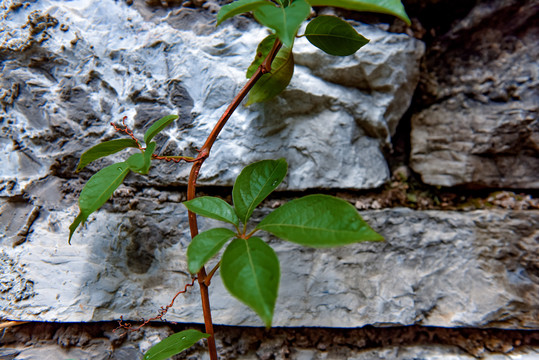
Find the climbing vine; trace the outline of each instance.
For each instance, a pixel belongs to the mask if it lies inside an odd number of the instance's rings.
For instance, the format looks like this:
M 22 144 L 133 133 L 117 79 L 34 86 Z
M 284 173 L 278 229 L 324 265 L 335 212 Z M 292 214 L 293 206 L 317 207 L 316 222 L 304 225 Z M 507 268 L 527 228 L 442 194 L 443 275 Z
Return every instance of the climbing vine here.
M 196 184 L 202 165 L 209 156 L 213 145 L 225 125 L 241 102 L 247 97 L 247 105 L 268 100 L 278 95 L 288 86 L 294 71 L 293 45 L 296 37 L 305 36 L 312 45 L 333 56 L 347 56 L 355 53 L 369 41 L 342 19 L 332 16 L 317 16 L 308 23 L 303 34 L 298 34 L 300 27 L 311 15 L 313 6 L 333 6 L 356 11 L 366 11 L 390 14 L 410 23 L 400 0 L 237 0 L 222 7 L 217 16 L 217 26 L 236 15 L 250 12 L 259 23 L 271 30 L 272 34 L 263 39 L 257 47 L 253 62 L 246 71 L 247 82 L 218 121 L 195 157 L 182 156 L 165 156 L 155 153 L 157 143 L 152 141 L 157 134 L 178 119 L 177 115 L 166 116 L 153 123 L 140 141 L 126 125 L 124 117 L 121 125 L 112 124 L 117 131 L 128 137 L 97 144 L 82 154 L 77 170 L 100 158 L 131 148 L 139 150 L 124 161 L 107 166 L 92 176 L 85 185 L 79 197 L 79 213 L 70 226 L 69 243 L 78 226 L 82 224 L 110 198 L 129 173 L 148 174 L 153 161 L 185 162 L 191 164 L 185 207 L 188 211 L 189 224 L 192 240 L 187 250 L 188 268 L 194 280 L 177 294 L 168 306 L 161 308 L 158 315 L 136 328 L 120 320 L 119 327 L 128 330 L 136 330 L 152 320 L 161 319 L 173 305 L 175 298 L 199 281 L 206 333 L 195 330 L 186 330 L 165 339 L 146 352 L 144 359 L 159 360 L 166 359 L 188 348 L 206 337 L 211 360 L 217 359 L 208 292 L 212 277 L 219 271 L 224 285 L 231 294 L 252 309 L 267 327 L 271 327 L 280 283 L 280 263 L 273 249 L 259 236 L 259 232 L 266 232 L 287 241 L 310 247 L 332 247 L 367 241 L 380 241 L 384 239 L 366 224 L 353 206 L 341 199 L 326 195 L 310 195 L 289 202 L 276 209 L 254 226 L 250 220 L 255 208 L 276 189 L 286 176 L 288 166 L 285 159 L 259 161 L 244 168 L 236 180 L 232 192 L 233 206 L 217 197 L 196 197 Z M 198 233 L 197 215 L 223 221 L 223 226 Z M 209 260 L 216 257 L 224 249 L 223 255 L 216 265 L 207 273 L 205 266 Z

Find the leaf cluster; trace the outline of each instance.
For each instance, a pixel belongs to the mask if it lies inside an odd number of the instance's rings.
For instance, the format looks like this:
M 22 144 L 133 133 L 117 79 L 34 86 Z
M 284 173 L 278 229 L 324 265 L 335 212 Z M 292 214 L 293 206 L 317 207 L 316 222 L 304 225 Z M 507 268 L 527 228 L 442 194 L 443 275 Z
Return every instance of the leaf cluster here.
M 125 178 L 131 171 L 137 173 L 145 175 L 149 172 L 152 156 L 156 147 L 156 143 L 151 140 L 167 126 L 171 124 L 174 120 L 178 119 L 178 115 L 168 115 L 155 122 L 145 133 L 144 140 L 147 148 L 142 148 L 134 138 L 124 139 L 117 139 L 101 143 L 91 148 L 82 154 L 78 165 L 76 171 L 80 171 L 90 163 L 100 158 L 111 155 L 128 148 L 138 148 L 141 152 L 130 155 L 126 161 L 110 165 L 102 169 L 91 177 L 83 188 L 79 197 L 79 214 L 70 226 L 69 243 L 77 227 L 85 222 L 91 213 L 96 211 L 109 199 Z
M 200 197 L 183 203 L 191 212 L 223 222 L 229 227 L 219 227 L 202 232 L 193 238 L 187 250 L 189 272 L 195 274 L 224 248 L 221 259 L 210 275 L 219 267 L 223 283 L 229 292 L 257 313 L 267 327 L 271 327 L 280 281 L 280 264 L 275 251 L 256 233 L 264 231 L 289 242 L 312 247 L 332 247 L 367 241 L 383 241 L 382 237 L 366 224 L 353 206 L 343 200 L 325 195 L 310 195 L 290 201 L 269 214 L 248 232 L 248 228 L 254 210 L 279 186 L 286 176 L 288 165 L 284 159 L 259 161 L 246 167 L 237 178 L 232 191 L 233 206 L 217 197 Z M 250 91 L 247 105 L 268 100 L 282 92 L 290 83 L 294 70 L 293 44 L 301 25 L 312 15 L 312 6 L 332 6 L 352 10 L 391 14 L 410 24 L 400 0 L 237 0 L 222 7 L 217 16 L 217 24 L 244 13 L 251 12 L 257 21 L 273 32 L 258 45 L 255 57 L 247 72 L 247 78 L 261 75 L 261 66 L 270 53 L 275 56 L 270 69 L 266 69 Z M 77 171 L 98 159 L 132 147 L 141 151 L 129 156 L 126 161 L 107 166 L 92 176 L 85 185 L 79 197 L 79 213 L 70 227 L 69 242 L 77 227 L 106 202 L 130 172 L 148 174 L 156 146 L 152 139 L 179 116 L 169 115 L 155 122 L 144 134 L 144 149 L 130 132 L 131 139 L 118 139 L 98 144 L 82 154 Z M 334 16 L 318 16 L 308 23 L 303 34 L 312 45 L 331 55 L 338 56 L 352 55 L 369 42 L 348 23 Z M 164 360 L 188 348 L 200 340 L 211 336 L 195 330 L 186 330 L 168 337 L 150 349 L 143 357 L 148 360 Z M 182 156 L 172 156 L 172 160 L 188 159 Z
M 249 232 L 247 226 L 255 208 L 274 191 L 285 178 L 287 171 L 287 164 L 284 159 L 259 161 L 246 167 L 236 179 L 232 192 L 233 206 L 221 199 L 207 196 L 184 202 L 185 206 L 194 213 L 230 224 L 234 227 L 235 231 L 228 228 L 215 228 L 202 232 L 193 238 L 187 250 L 188 266 L 190 272 L 195 274 L 231 240 L 227 245 L 220 261 L 220 272 L 223 283 L 229 292 L 256 312 L 268 327 L 270 328 L 278 292 L 280 275 L 280 266 L 277 256 L 271 247 L 255 234 L 260 231 L 266 231 L 284 240 L 310 247 L 332 247 L 366 241 L 380 241 L 384 239 L 366 224 L 352 205 L 341 199 L 326 195 L 309 195 L 286 203 L 269 214 Z
M 400 0 L 278 0 L 274 1 L 264 0 L 237 0 L 222 7 L 217 16 L 217 24 L 238 15 L 250 12 L 258 22 L 271 30 L 273 34 L 264 39 L 259 45 L 253 62 L 246 73 L 249 79 L 269 52 L 277 38 L 283 46 L 272 65 L 271 72 L 264 75 L 251 91 L 248 100 L 247 105 L 268 100 L 282 92 L 288 85 L 292 77 L 294 69 L 294 61 L 292 51 L 294 40 L 302 23 L 310 17 L 312 6 L 330 6 L 343 8 L 349 10 L 383 13 L 393 15 L 410 24 L 409 19 Z M 351 56 L 370 41 L 361 35 L 347 22 L 337 17 L 331 16 L 318 16 L 309 22 L 302 36 L 306 36 L 309 42 L 326 53 L 337 56 Z

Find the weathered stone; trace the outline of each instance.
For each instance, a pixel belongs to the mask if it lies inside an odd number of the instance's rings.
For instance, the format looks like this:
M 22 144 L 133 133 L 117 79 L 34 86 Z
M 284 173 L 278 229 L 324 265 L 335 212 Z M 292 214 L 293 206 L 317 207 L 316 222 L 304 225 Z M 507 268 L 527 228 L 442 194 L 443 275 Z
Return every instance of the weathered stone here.
M 245 71 L 254 55 L 257 43 L 267 35 L 266 30 L 251 22 L 228 23 L 216 29 L 213 23 L 199 21 L 194 32 L 185 27 L 191 21 L 183 16 L 205 16 L 192 9 L 141 11 L 142 2 L 130 7 L 123 2 L 111 1 L 70 2 L 43 0 L 15 8 L 5 6 L 2 10 L 6 32 L 1 44 L 24 43 L 29 46 L 14 47 L 1 45 L 3 61 L 0 80 L 2 88 L 0 194 L 6 196 L 21 194 L 31 182 L 49 175 L 72 178 L 78 157 L 87 148 L 117 135 L 110 122 L 119 122 L 127 115 L 126 123 L 140 135 L 154 121 L 164 115 L 176 113 L 182 117 L 157 138 L 158 152 L 170 155 L 194 155 L 234 96 L 245 82 Z M 388 177 L 389 173 L 382 149 L 388 147 L 397 122 L 408 106 L 419 75 L 419 62 L 424 44 L 406 35 L 392 34 L 367 25 L 358 25 L 358 29 L 372 41 L 357 54 L 340 60 L 322 54 L 303 39 L 297 41 L 296 54 L 298 65 L 291 86 L 282 96 L 268 103 L 239 108 L 222 132 L 201 172 L 200 183 L 210 185 L 230 185 L 243 167 L 257 159 L 286 157 L 291 167 L 283 188 L 291 189 L 324 188 L 368 188 L 380 186 Z M 156 165 L 150 176 L 150 184 L 159 186 L 185 184 L 190 168 L 162 162 Z M 40 29 L 43 39 L 32 41 L 26 32 L 15 31 L 36 13 L 48 21 Z M 81 174 L 86 177 L 109 162 L 102 159 Z M 140 185 L 139 178 L 130 181 Z M 111 158 L 124 159 L 119 155 Z
M 152 169 L 148 188 L 141 190 L 147 179 L 133 174 L 108 203 L 74 237 L 72 247 L 66 245 L 68 227 L 77 213 L 76 196 L 87 177 L 109 162 L 101 160 L 79 175 L 73 173 L 79 154 L 94 143 L 118 136 L 106 123 L 128 116 L 127 124 L 141 134 L 151 120 L 176 112 L 181 119 L 157 139 L 161 153 L 174 154 L 184 148 L 190 156 L 244 81 L 243 74 L 264 31 L 243 18 L 217 29 L 199 9 L 148 9 L 142 0 L 129 7 L 117 1 L 70 2 L 21 0 L 0 2 L 1 22 L 0 41 L 0 197 L 0 317 L 13 319 L 56 321 L 96 321 L 153 317 L 190 280 L 184 255 L 189 241 L 183 194 L 156 190 L 150 186 L 185 185 L 186 168 L 163 163 Z M 500 211 L 448 212 L 390 209 L 363 213 L 364 217 L 388 239 L 385 243 L 355 245 L 339 249 L 307 249 L 266 237 L 281 259 L 283 274 L 274 325 L 281 326 L 357 327 L 370 324 L 382 326 L 420 324 L 425 325 L 537 329 L 539 316 L 538 211 Z M 355 57 L 333 58 L 316 51 L 301 38 L 296 42 L 296 76 L 286 93 L 267 104 L 240 108 L 226 128 L 202 171 L 202 184 L 230 185 L 241 167 L 257 159 L 284 156 L 292 166 L 283 189 L 375 187 L 384 181 L 388 172 L 381 148 L 387 148 L 413 91 L 422 44 L 402 35 L 392 35 L 370 26 L 357 26 L 372 41 Z M 514 53 L 505 51 L 513 42 L 501 41 L 501 56 L 484 25 L 465 21 L 443 40 L 458 46 L 432 51 L 420 95 L 429 107 L 414 117 L 414 150 L 446 140 L 472 137 L 473 146 L 465 151 L 483 156 L 482 167 L 494 160 L 503 169 L 501 180 L 484 171 L 482 178 L 446 162 L 441 165 L 455 177 L 467 173 L 463 185 L 533 187 L 537 179 L 513 164 L 528 162 L 529 169 L 536 169 L 537 147 L 537 67 L 532 67 L 536 49 L 529 46 L 535 34 L 529 20 L 536 12 L 533 2 L 492 1 L 477 7 L 491 11 L 475 19 L 505 20 L 497 9 L 525 9 L 505 26 L 518 28 Z M 478 332 L 468 341 L 456 346 L 388 346 L 390 341 L 365 351 L 365 336 L 352 336 L 355 342 L 328 335 L 313 348 L 300 334 L 288 348 L 290 335 L 268 336 L 249 329 L 247 339 L 226 335 L 218 339 L 218 350 L 238 354 L 247 349 L 252 357 L 327 358 L 425 358 L 467 358 L 467 354 L 496 359 L 511 358 L 513 341 L 477 345 Z M 136 337 L 135 343 L 117 348 L 119 335 L 78 334 L 74 331 L 58 332 L 45 348 L 1 348 L 0 355 L 24 359 L 50 357 L 100 358 L 105 347 L 86 339 L 109 337 L 118 358 L 132 359 L 171 332 L 151 329 Z M 210 290 L 216 323 L 262 326 L 255 314 L 226 293 L 217 273 Z M 181 295 L 165 318 L 177 322 L 203 322 L 197 290 Z M 462 56 L 461 43 L 483 55 L 485 42 L 493 49 L 484 65 Z M 464 125 L 451 125 L 439 115 L 462 118 L 459 112 L 474 119 L 472 133 Z M 430 161 L 419 152 L 412 153 L 415 169 L 427 179 L 427 173 L 416 166 Z M 445 140 L 428 138 L 445 125 L 451 133 Z M 530 73 L 506 66 L 504 61 L 522 64 Z M 525 359 L 538 357 L 535 350 L 518 355 Z M 487 124 L 480 117 L 504 115 Z M 200 220 L 203 230 L 217 222 Z M 493 76 L 482 81 L 479 69 Z M 438 336 L 426 331 L 421 334 L 431 340 Z M 502 31 L 505 41 L 513 30 Z M 453 86 L 451 81 L 461 81 L 464 87 Z M 254 214 L 259 220 L 268 209 Z M 497 88 L 508 85 L 506 95 Z
M 351 359 L 361 360 L 384 359 L 458 360 L 463 359 L 510 360 L 514 359 L 531 360 L 538 358 L 539 352 L 535 346 L 537 338 L 533 332 L 493 329 L 452 329 L 421 326 L 381 328 L 370 327 L 347 329 L 300 328 L 274 328 L 270 329 L 247 327 L 215 326 L 217 352 L 220 360 L 237 359 L 294 359 L 298 360 Z M 121 331 L 113 332 L 117 324 L 113 322 L 77 324 L 51 323 L 33 323 L 7 329 L 3 334 L 0 357 L 17 360 L 65 359 L 69 358 L 94 360 L 103 359 L 104 354 L 114 359 L 123 360 L 141 359 L 145 350 L 173 333 L 193 327 L 201 329 L 201 325 L 183 324 L 163 324 L 151 323 L 136 331 L 120 337 Z M 178 358 L 195 360 L 208 358 L 207 350 L 202 341 L 183 352 Z
M 539 188 L 539 119 L 537 106 L 525 108 L 517 102 L 510 104 L 496 104 L 482 105 L 461 96 L 457 96 L 450 100 L 433 105 L 413 118 L 412 142 L 413 146 L 411 167 L 422 176 L 422 180 L 428 184 L 445 186 L 468 185 L 487 187 Z
M 411 165 L 427 184 L 447 186 L 463 185 L 487 187 L 539 188 L 539 65 L 537 61 L 539 54 L 539 26 L 536 20 L 539 13 L 538 1 L 499 0 L 482 2 L 467 17 L 456 24 L 451 31 L 434 44 L 426 57 L 426 70 L 421 81 L 420 96 L 429 106 L 412 117 Z
M 440 326 L 466 326 L 512 328 L 537 328 L 539 324 L 538 231 L 539 211 L 475 211 L 467 213 L 391 209 L 363 213 L 365 219 L 387 239 L 385 243 L 366 243 L 335 249 L 310 249 L 267 237 L 281 260 L 282 273 L 281 286 L 275 312 L 274 326 L 356 327 L 370 324 L 377 325 L 416 324 Z M 173 295 L 190 280 L 184 255 L 189 241 L 186 213 L 178 195 L 145 190 L 134 199 L 125 188 L 105 209 L 96 213 L 73 239 L 71 247 L 66 244 L 68 224 L 73 220 L 76 205 L 69 205 L 64 209 L 55 209 L 45 202 L 25 241 L 14 247 L 11 243 L 2 243 L 2 256 L 9 259 L 9 269 L 20 269 L 20 277 L 34 286 L 29 296 L 16 299 L 17 288 L 5 289 L 0 300 L 0 316 L 18 320 L 89 321 L 148 318 L 156 315 L 159 308 L 169 303 Z M 260 319 L 227 293 L 218 276 L 212 281 L 211 294 L 215 323 L 235 325 L 261 325 Z M 197 290 L 181 296 L 167 316 L 170 321 L 203 322 Z M 202 229 L 217 225 L 217 221 L 200 219 Z M 267 209 L 255 214 L 255 221 L 267 213 Z

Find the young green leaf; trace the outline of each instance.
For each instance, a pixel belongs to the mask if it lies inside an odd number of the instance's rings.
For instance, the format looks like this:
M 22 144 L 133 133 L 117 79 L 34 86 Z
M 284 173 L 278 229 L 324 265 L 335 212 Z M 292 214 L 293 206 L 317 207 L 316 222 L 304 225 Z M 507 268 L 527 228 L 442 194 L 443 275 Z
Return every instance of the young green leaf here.
M 128 165 L 130 170 L 138 173 L 143 175 L 148 174 L 151 163 L 151 156 L 156 146 L 156 142 L 151 142 L 147 147 L 144 153 L 140 153 L 134 154 L 129 157 L 126 162 Z
M 152 126 L 149 127 L 145 133 L 144 138 L 144 142 L 147 144 L 160 132 L 167 126 L 175 120 L 178 119 L 178 115 L 168 115 L 155 122 Z
M 244 168 L 236 180 L 232 192 L 235 211 L 245 225 L 255 209 L 270 193 L 274 191 L 284 178 L 287 172 L 287 164 L 286 159 L 282 158 L 278 160 L 265 160 L 254 163 Z
M 214 228 L 200 233 L 192 239 L 187 251 L 188 267 L 190 273 L 195 274 L 206 264 L 206 262 L 219 252 L 219 251 L 227 241 L 236 235 L 233 231 L 225 228 Z
M 285 47 L 292 48 L 295 36 L 301 24 L 307 19 L 310 14 L 311 8 L 305 0 L 296 0 L 286 7 L 279 7 L 274 4 L 270 3 L 260 6 L 252 12 L 256 20 L 263 25 L 266 26 L 275 31 L 275 32 Z
M 148 172 L 151 165 L 151 160 L 157 144 L 154 142 L 150 142 L 144 151 L 144 161 L 146 169 L 146 173 Z
M 79 206 L 81 211 L 89 214 L 95 211 L 103 205 L 112 195 L 117 188 L 123 181 L 126 176 L 129 172 L 129 166 L 124 162 L 110 165 L 102 169 L 91 177 L 85 185 L 79 196 Z
M 328 54 L 338 56 L 346 56 L 354 54 L 360 48 L 370 41 L 361 35 L 349 24 L 345 21 L 333 16 L 319 16 L 310 22 L 307 26 L 305 32 L 308 41 Z
M 210 337 L 210 335 L 193 329 L 188 329 L 174 334 L 166 338 L 148 350 L 144 355 L 143 360 L 165 360 L 189 348 L 201 339 Z
M 261 239 L 257 237 L 252 237 L 248 240 L 242 239 L 234 239 L 228 246 L 223 255 L 221 262 L 221 277 L 225 286 L 229 292 L 256 312 L 264 322 L 267 328 L 271 326 L 275 304 L 277 299 L 280 277 L 280 270 L 279 261 L 273 249 Z
M 247 78 L 251 78 L 254 74 L 258 68 L 263 62 L 263 61 L 270 52 L 277 37 L 274 33 L 265 38 L 259 43 L 254 60 L 248 68 L 246 75 Z
M 272 68 L 271 72 L 263 75 L 250 91 L 246 106 L 250 105 L 254 103 L 266 101 L 271 99 L 281 93 L 289 84 L 294 72 L 294 61 L 292 52 L 290 48 L 282 47 L 277 54 L 275 59 L 272 64 Z
M 203 196 L 182 203 L 191 211 L 197 214 L 214 219 L 226 222 L 238 226 L 239 224 L 239 220 L 232 206 L 223 200 L 215 197 Z
M 135 153 L 137 154 L 133 154 L 127 159 L 126 163 L 128 164 L 130 170 L 131 170 L 138 173 L 142 173 L 144 169 L 144 155 L 141 153 Z
M 268 0 L 239 0 L 223 6 L 222 6 L 217 15 L 217 26 L 221 24 L 224 21 L 230 18 L 240 14 L 253 11 L 257 9 L 261 6 L 270 3 Z
M 130 171 L 129 166 L 126 162 L 113 164 L 102 169 L 91 177 L 85 185 L 79 196 L 79 214 L 70 227 L 69 243 L 75 230 L 81 222 L 83 224 L 90 214 L 94 212 L 102 206 L 112 195 L 117 188 L 123 181 L 126 176 Z
M 338 7 L 350 10 L 390 14 L 395 16 L 406 22 L 409 26 L 411 23 L 400 0 L 306 0 L 312 6 L 329 6 Z
M 93 161 L 98 159 L 118 152 L 129 147 L 139 148 L 136 141 L 132 139 L 114 139 L 116 140 L 107 141 L 99 144 L 89 149 L 82 154 L 78 165 L 76 170 L 77 172 Z
M 260 222 L 256 229 L 268 231 L 276 236 L 286 240 L 306 246 L 319 247 L 326 247 L 339 246 L 358 242 L 371 241 L 383 241 L 383 237 L 370 228 L 351 204 L 341 199 L 326 195 L 310 195 L 291 201 L 275 210 Z

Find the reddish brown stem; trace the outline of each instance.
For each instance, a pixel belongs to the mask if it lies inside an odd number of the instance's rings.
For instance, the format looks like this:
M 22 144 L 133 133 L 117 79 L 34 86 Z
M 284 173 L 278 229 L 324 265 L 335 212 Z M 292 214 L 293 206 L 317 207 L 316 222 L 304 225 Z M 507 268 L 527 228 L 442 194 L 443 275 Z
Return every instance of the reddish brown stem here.
M 209 288 L 211 281 L 211 280 L 215 273 L 218 269 L 220 267 L 221 261 L 219 261 L 217 265 L 214 266 L 214 267 L 206 277 L 205 283 Z
M 259 79 L 265 74 L 271 72 L 271 64 L 275 58 L 282 44 L 279 40 L 276 40 L 270 52 L 263 62 L 246 84 L 233 100 L 215 126 L 202 147 L 198 156 L 192 166 L 188 182 L 187 196 L 187 200 L 191 200 L 195 198 L 196 194 L 196 183 L 200 169 L 205 160 L 209 155 L 212 147 L 218 136 L 228 120 L 244 98 Z M 206 284 L 207 276 L 205 266 L 197 274 L 200 287 L 202 306 L 204 318 L 206 333 L 210 334 L 208 340 L 208 348 L 211 360 L 217 360 L 217 353 L 215 343 L 208 288 L 209 280 Z M 198 233 L 198 227 L 196 214 L 188 210 L 188 217 L 191 236 L 193 239 Z M 213 271 L 212 273 L 208 280 L 213 276 Z
M 133 131 L 126 126 L 125 122 L 128 116 L 124 116 L 122 120 L 123 129 L 119 127 L 111 121 L 110 125 L 113 126 L 116 131 L 125 133 L 126 134 L 130 136 L 136 143 L 139 149 L 139 150 L 143 151 L 144 150 L 141 145 L 137 138 L 134 135 Z
M 251 89 L 260 78 L 263 75 L 271 71 L 271 65 L 283 43 L 278 40 L 276 40 L 270 52 L 261 65 L 234 99 L 217 123 L 216 125 L 208 137 L 205 143 L 201 149 L 201 154 L 204 153 L 206 157 L 209 155 L 210 150 L 222 129 L 230 117 Z

